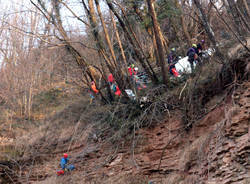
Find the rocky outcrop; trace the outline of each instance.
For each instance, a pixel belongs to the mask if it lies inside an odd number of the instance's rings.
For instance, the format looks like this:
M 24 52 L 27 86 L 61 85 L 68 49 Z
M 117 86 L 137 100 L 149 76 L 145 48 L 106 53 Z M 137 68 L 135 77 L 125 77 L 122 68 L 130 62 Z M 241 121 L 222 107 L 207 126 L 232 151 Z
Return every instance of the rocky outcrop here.
M 210 153 L 209 151 L 207 157 L 210 162 L 206 162 L 204 166 L 207 165 L 207 169 L 206 174 L 208 178 L 208 183 L 214 182 L 223 184 L 240 183 L 250 183 L 250 87 L 249 83 L 242 86 L 243 90 L 239 89 L 233 96 L 233 100 L 235 100 L 235 104 L 226 114 L 225 119 L 221 122 L 222 126 L 215 134 L 212 139 L 210 143 Z
M 123 152 L 118 153 L 116 157 L 108 164 L 103 172 L 109 177 L 115 177 L 117 173 L 138 174 L 142 174 L 147 176 L 156 183 L 165 183 L 170 184 L 174 183 L 183 184 L 194 184 L 198 183 L 207 184 L 244 184 L 250 183 L 250 91 L 250 83 L 246 83 L 235 91 L 230 102 L 220 106 L 208 114 L 204 119 L 197 123 L 189 133 L 180 130 L 182 126 L 176 115 L 167 122 L 160 124 L 153 128 L 141 130 L 138 134 L 143 135 L 143 139 L 134 151 L 134 154 Z

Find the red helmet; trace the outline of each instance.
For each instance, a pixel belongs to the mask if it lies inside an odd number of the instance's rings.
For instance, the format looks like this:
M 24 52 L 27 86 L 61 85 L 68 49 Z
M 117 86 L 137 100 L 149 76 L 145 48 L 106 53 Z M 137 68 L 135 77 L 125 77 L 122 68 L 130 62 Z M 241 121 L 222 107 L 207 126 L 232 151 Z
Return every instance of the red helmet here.
M 63 156 L 64 158 L 68 158 L 68 154 L 66 153 L 64 153 Z

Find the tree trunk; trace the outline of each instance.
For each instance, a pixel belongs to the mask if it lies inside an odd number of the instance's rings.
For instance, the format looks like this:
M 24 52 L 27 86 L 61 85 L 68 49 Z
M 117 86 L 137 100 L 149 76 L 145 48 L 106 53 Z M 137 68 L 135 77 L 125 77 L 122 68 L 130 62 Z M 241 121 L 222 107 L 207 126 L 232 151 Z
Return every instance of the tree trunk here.
M 246 13 L 248 18 L 247 19 L 249 23 L 250 20 L 250 12 L 248 4 L 246 0 L 242 0 L 243 2 L 244 8 L 246 9 Z
M 200 0 L 193 0 L 193 1 L 197 8 L 199 12 L 199 16 L 203 24 L 203 26 L 205 29 L 208 36 L 208 37 L 212 43 L 215 49 L 215 54 L 220 58 L 221 62 L 225 63 L 224 62 L 225 56 L 222 54 L 217 44 L 214 33 L 210 25 L 207 20 L 207 18 L 203 10 L 199 1 Z
M 244 35 L 243 32 L 245 31 L 243 31 L 240 19 L 240 16 L 239 16 L 235 6 L 234 5 L 234 0 L 227 0 L 229 7 L 230 12 L 233 18 L 233 20 L 235 24 L 235 28 L 240 36 L 242 37 Z
M 160 28 L 157 19 L 156 13 L 154 7 L 153 0 L 147 0 L 149 12 L 152 20 L 153 24 L 154 31 L 157 45 L 157 50 L 159 57 L 159 59 L 161 67 L 162 75 L 163 79 L 163 83 L 166 85 L 168 85 L 167 74 L 165 68 L 165 59 L 164 55 L 163 42 L 160 35 Z
M 156 77 L 155 73 L 149 61 L 148 61 L 147 57 L 144 52 L 140 43 L 134 31 L 133 30 L 129 20 L 128 19 L 128 18 L 125 11 L 124 7 L 123 7 L 118 3 L 116 1 L 116 3 L 120 8 L 123 14 L 124 18 L 127 23 L 126 25 L 128 29 L 132 35 L 136 45 L 138 47 L 142 54 L 142 56 L 146 62 L 146 64 L 147 64 L 149 68 L 152 73 L 153 76 Z M 166 40 L 162 40 L 163 43 Z M 107 0 L 109 1 L 111 0 Z
M 108 45 L 109 49 L 111 53 L 112 58 L 115 66 L 117 66 L 117 63 L 115 54 L 113 48 L 111 44 L 110 38 L 107 30 L 106 25 L 103 18 L 100 7 L 99 2 L 99 0 L 95 0 L 95 2 L 98 14 L 100 18 L 103 28 L 106 41 Z
M 183 10 L 181 5 L 180 5 L 178 0 L 175 0 L 176 7 L 181 11 L 180 19 L 181 21 L 183 32 L 185 37 L 187 41 L 188 46 L 189 45 L 192 45 L 191 38 L 189 32 L 188 32 L 185 20 L 183 13 Z M 186 1 L 183 1 L 183 5 L 185 2 Z
M 156 61 L 156 65 L 159 66 L 160 66 L 159 59 L 159 57 L 156 49 L 157 49 L 156 41 L 155 36 L 153 32 L 152 27 L 147 24 L 145 24 L 145 28 L 148 34 L 152 39 L 153 44 L 153 48 Z M 139 18 L 141 22 L 145 22 L 145 20 L 136 2 L 133 2 L 133 8 L 135 12 Z M 152 54 L 148 54 L 151 56 L 151 55 L 153 56 Z
M 105 50 L 104 45 L 99 34 L 97 23 L 94 10 L 93 1 L 94 0 L 88 0 L 89 10 L 85 8 L 87 13 L 88 13 L 90 23 L 92 27 L 92 32 L 96 42 L 98 50 L 101 56 L 103 56 L 104 60 L 105 62 L 106 60 L 106 65 L 109 69 L 109 70 L 112 74 L 116 80 L 117 83 L 123 95 L 128 98 L 127 94 L 125 91 L 126 85 L 122 74 L 119 72 L 120 70 L 112 64 L 108 58 Z M 86 7 L 86 6 L 87 5 L 83 6 Z M 84 1 L 83 3 L 85 4 Z
M 246 28 L 249 33 L 250 31 L 250 29 L 249 22 L 245 19 L 249 17 L 243 15 L 243 14 L 236 3 L 234 1 L 234 6 L 236 10 L 238 15 L 243 23 L 244 26 L 245 24 L 245 28 Z
M 55 15 L 47 10 L 43 1 L 39 0 L 38 2 L 40 6 L 40 7 L 37 5 L 31 0 L 30 1 L 45 17 L 48 21 L 53 23 L 53 24 L 59 32 L 63 38 L 61 41 L 64 42 L 66 50 L 72 55 L 76 62 L 79 67 L 80 69 L 81 67 L 82 72 L 86 79 L 90 78 L 91 80 L 96 82 L 94 79 L 94 78 L 88 68 L 88 64 L 87 63 L 78 51 L 72 46 L 70 42 L 67 34 L 63 27 L 60 14 L 60 10 L 59 6 L 60 2 L 56 0 L 53 0 L 52 3 L 53 9 L 51 10 L 55 10 Z M 99 93 L 103 101 L 107 101 L 103 95 L 101 91 Z M 90 89 L 91 89 L 89 82 L 88 85 Z
M 246 44 L 244 44 L 237 34 L 235 32 L 229 25 L 227 22 L 220 13 L 220 12 L 214 3 L 210 0 L 211 3 L 219 16 L 219 17 L 227 27 L 229 30 L 230 31 L 231 31 L 236 38 L 243 47 L 249 52 L 250 52 L 250 51 Z
M 159 55 L 157 50 L 157 46 L 156 37 L 154 33 L 154 31 L 152 37 L 152 38 L 154 50 L 155 55 L 156 59 L 156 62 L 157 66 L 161 67 L 160 66 L 160 62 Z
M 121 26 L 129 41 L 133 46 L 135 53 L 135 55 L 138 60 L 144 69 L 145 71 L 150 77 L 154 83 L 156 83 L 158 82 L 158 78 L 157 77 L 150 68 L 146 65 L 144 61 L 145 57 L 142 56 L 138 48 L 137 49 L 137 45 L 131 36 L 126 25 L 114 8 L 110 0 L 106 0 L 107 4 L 109 8 L 114 14 L 118 20 Z
M 120 38 L 117 28 L 116 23 L 113 16 L 112 12 L 110 11 L 111 20 L 112 22 L 116 37 L 121 53 L 122 58 L 124 66 L 123 66 L 126 73 L 127 73 L 128 70 L 127 69 L 128 66 L 126 57 L 124 51 Z

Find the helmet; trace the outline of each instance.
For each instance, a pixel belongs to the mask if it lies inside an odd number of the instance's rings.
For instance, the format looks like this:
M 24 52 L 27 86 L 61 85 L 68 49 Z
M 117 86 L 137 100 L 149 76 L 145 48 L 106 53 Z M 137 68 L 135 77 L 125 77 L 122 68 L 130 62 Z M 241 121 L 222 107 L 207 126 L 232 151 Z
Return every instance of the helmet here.
M 64 158 L 68 158 L 68 154 L 66 153 L 64 153 L 63 156 Z
M 138 69 L 138 67 L 133 68 L 135 69 L 136 72 Z
M 192 44 L 192 47 L 197 48 L 197 45 L 196 44 Z
M 176 48 L 171 48 L 171 51 L 176 51 Z
M 134 68 L 136 66 L 133 64 L 131 64 L 131 67 Z
M 201 40 L 201 43 L 204 43 L 205 41 L 206 40 Z

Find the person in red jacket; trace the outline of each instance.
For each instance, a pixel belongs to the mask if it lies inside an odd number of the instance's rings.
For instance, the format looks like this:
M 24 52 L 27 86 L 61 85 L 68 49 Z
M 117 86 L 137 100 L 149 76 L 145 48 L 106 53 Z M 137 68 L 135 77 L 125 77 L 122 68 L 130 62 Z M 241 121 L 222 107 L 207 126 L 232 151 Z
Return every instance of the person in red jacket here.
M 131 76 L 136 75 L 135 66 L 134 64 L 130 64 L 132 65 L 128 67 L 128 72 L 130 77 L 133 77 Z
M 120 96 L 121 94 L 121 92 L 118 86 L 119 85 L 117 85 L 113 83 L 111 87 L 111 88 L 115 94 L 115 95 Z
M 112 85 L 114 82 L 114 78 L 112 74 L 109 74 L 108 79 L 109 84 Z

